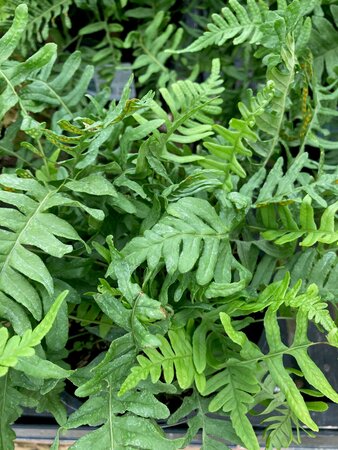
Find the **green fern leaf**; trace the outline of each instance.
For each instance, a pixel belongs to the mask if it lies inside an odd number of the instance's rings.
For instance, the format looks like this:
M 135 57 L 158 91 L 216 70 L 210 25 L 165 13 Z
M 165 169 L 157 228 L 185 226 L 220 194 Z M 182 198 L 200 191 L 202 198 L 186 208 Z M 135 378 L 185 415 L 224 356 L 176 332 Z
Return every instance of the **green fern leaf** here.
M 311 119 L 304 136 L 300 151 L 303 151 L 306 145 L 309 145 L 327 150 L 335 150 L 335 141 L 330 132 L 327 125 L 329 120 L 334 121 L 338 114 L 337 109 L 338 93 L 337 80 L 335 78 L 333 82 L 326 86 L 314 83 L 312 87 L 313 91 L 313 107 L 308 111 L 311 115 Z
M 180 43 L 184 29 L 179 29 L 175 30 L 175 26 L 171 23 L 165 30 L 161 30 L 165 15 L 165 11 L 159 11 L 151 22 L 142 32 L 138 31 L 133 31 L 129 33 L 124 44 L 127 49 L 133 44 L 133 47 L 137 49 L 133 52 L 136 58 L 132 66 L 133 69 L 137 71 L 142 68 L 147 68 L 139 77 L 139 82 L 142 84 L 148 81 L 155 74 L 159 74 L 157 81 L 158 85 L 162 86 L 166 84 L 174 74 L 166 66 L 167 61 L 170 57 L 170 54 L 165 52 L 164 46 L 170 45 L 175 50 Z
M 246 143 L 255 142 L 259 139 L 258 135 L 252 130 L 256 122 L 256 117 L 263 114 L 264 110 L 273 98 L 274 92 L 274 84 L 271 80 L 264 89 L 258 92 L 256 97 L 251 96 L 248 108 L 244 103 L 240 102 L 238 106 L 242 115 L 243 119 L 231 119 L 229 125 L 229 130 L 219 125 L 214 125 L 213 129 L 218 133 L 222 140 L 215 141 L 209 140 L 203 144 L 210 152 L 212 156 L 208 156 L 203 160 L 198 163 L 204 167 L 222 170 L 226 173 L 226 182 L 230 188 L 231 182 L 229 175 L 231 172 L 243 178 L 246 177 L 246 172 L 237 160 L 239 158 L 249 157 L 253 154 Z
M 14 13 L 15 8 L 21 5 L 27 5 L 29 12 L 27 27 L 23 31 L 20 37 L 20 47 L 23 53 L 27 52 L 28 47 L 36 51 L 37 44 L 47 40 L 49 35 L 50 28 L 55 26 L 55 21 L 57 17 L 62 17 L 64 23 L 69 29 L 71 25 L 68 13 L 69 8 L 72 3 L 72 0 L 22 0 L 14 0 L 4 7 L 4 12 L 10 15 Z M 5 21 L 4 26 L 8 25 Z
M 225 7 L 221 10 L 222 15 L 213 13 L 212 18 L 213 22 L 207 25 L 208 30 L 203 33 L 199 38 L 186 48 L 178 51 L 173 48 L 171 52 L 175 53 L 196 52 L 212 45 L 216 45 L 221 46 L 230 40 L 236 45 L 242 44 L 247 41 L 251 44 L 258 43 L 262 35 L 260 31 L 260 25 L 264 23 L 266 10 L 262 3 L 258 3 L 253 0 L 247 0 L 246 7 L 242 6 L 237 0 L 229 0 L 229 7 Z
M 183 446 L 188 445 L 193 439 L 200 429 L 202 431 L 202 450 L 229 450 L 229 448 L 224 441 L 228 443 L 238 442 L 238 438 L 230 422 L 225 415 L 218 413 L 218 415 L 223 417 L 210 417 L 208 407 L 210 400 L 202 397 L 195 392 L 190 396 L 185 396 L 181 405 L 171 416 L 168 420 L 168 425 L 174 425 L 177 423 L 181 423 L 182 419 L 186 419 L 189 427 L 185 439 Z
M 83 425 L 101 426 L 96 430 L 88 433 L 79 439 L 71 448 L 75 450 L 84 450 L 94 445 L 98 449 L 115 448 L 121 448 L 127 446 L 145 449 L 153 448 L 158 445 L 165 449 L 172 450 L 181 447 L 182 439 L 169 440 L 151 418 L 162 419 L 169 415 L 169 409 L 157 399 L 151 391 L 144 390 L 137 392 L 130 392 L 120 398 L 116 393 L 121 377 L 125 375 L 120 361 L 125 357 L 118 351 L 115 356 L 121 355 L 112 364 L 104 369 L 101 365 L 101 380 L 104 384 L 99 386 L 96 390 L 97 394 L 93 395 L 76 411 L 72 414 L 63 426 L 64 429 L 69 429 Z M 88 382 L 92 375 L 85 367 L 83 371 L 87 374 Z M 97 367 L 93 369 L 98 372 Z
M 83 98 L 87 91 L 88 86 L 93 76 L 94 69 L 91 65 L 80 69 L 81 61 L 81 55 L 79 51 L 76 51 L 67 58 L 62 67 L 62 71 L 52 78 L 50 76 L 55 62 L 56 54 L 50 60 L 39 72 L 25 78 L 31 82 L 20 91 L 21 103 L 27 111 L 39 112 L 48 107 L 52 107 L 60 109 L 52 120 L 57 121 L 60 116 L 63 120 L 73 118 L 73 112 Z M 83 71 L 80 77 L 76 75 L 79 69 Z
M 288 448 L 292 442 L 300 443 L 297 439 L 295 442 L 292 431 L 292 427 L 294 422 L 294 418 L 290 409 L 286 406 L 277 408 L 272 412 L 277 413 L 277 415 L 272 415 L 261 422 L 268 425 L 264 431 L 264 436 L 266 436 L 266 449 L 270 450 L 282 448 Z
M 77 156 L 82 153 L 84 153 L 77 165 L 78 169 L 87 167 L 94 162 L 98 154 L 100 147 L 108 140 L 118 124 L 128 117 L 140 110 L 146 109 L 150 106 L 153 95 L 152 91 L 148 92 L 142 99 L 129 99 L 132 77 L 124 87 L 120 100 L 117 105 L 113 101 L 110 105 L 108 110 L 105 110 L 95 121 L 91 118 L 76 118 L 75 124 L 69 120 L 63 119 L 58 122 L 59 127 L 66 132 L 70 133 L 74 136 L 67 136 L 59 134 L 49 130 L 45 130 L 46 137 L 54 145 L 73 156 Z
M 155 268 L 163 257 L 168 273 L 172 274 L 177 270 L 181 273 L 186 273 L 190 271 L 197 265 L 196 280 L 201 285 L 206 285 L 212 280 L 219 257 L 221 242 L 228 239 L 227 230 L 224 224 L 210 204 L 204 200 L 190 197 L 186 197 L 175 203 L 170 204 L 167 210 L 167 214 L 150 230 L 145 231 L 144 236 L 135 238 L 124 247 L 123 254 L 133 270 L 146 260 L 151 271 Z
M 270 103 L 270 111 L 265 111 L 257 117 L 256 122 L 259 129 L 273 137 L 265 142 L 263 147 L 261 143 L 257 146 L 253 145 L 253 149 L 257 148 L 257 152 L 265 158 L 265 165 L 275 151 L 280 139 L 280 134 L 283 124 L 285 113 L 288 108 L 289 93 L 292 87 L 294 80 L 295 69 L 297 61 L 295 50 L 295 44 L 292 35 L 287 35 L 285 44 L 281 50 L 281 54 L 277 62 L 281 59 L 284 66 L 282 70 L 274 66 L 269 68 L 267 72 L 267 80 L 274 82 L 275 94 Z
M 271 230 L 265 231 L 261 234 L 265 239 L 274 241 L 277 245 L 282 245 L 286 243 L 295 241 L 301 237 L 306 236 L 300 244 L 305 247 L 312 246 L 318 242 L 329 244 L 332 244 L 338 241 L 338 233 L 335 229 L 335 214 L 338 209 L 338 202 L 335 203 L 326 208 L 322 216 L 319 228 L 318 229 L 314 219 L 314 211 L 311 205 L 311 197 L 307 195 L 303 200 L 300 207 L 300 229 L 292 217 L 288 206 L 278 206 L 278 211 L 285 229 L 279 230 Z
M 290 198 L 291 194 L 296 192 L 296 190 L 300 183 L 299 180 L 301 171 L 305 166 L 308 160 L 307 152 L 297 156 L 285 174 L 283 174 L 282 165 L 283 167 L 283 159 L 279 157 L 271 170 L 262 186 L 258 182 L 254 188 L 259 187 L 259 194 L 255 203 L 256 208 L 263 208 L 271 203 L 278 203 L 283 201 L 285 197 Z M 260 174 L 260 180 L 262 175 L 266 173 L 264 169 Z M 240 190 L 243 192 L 245 188 L 244 187 Z
M 338 44 L 337 46 L 338 33 L 333 24 L 326 18 L 315 14 L 312 19 L 314 27 L 311 37 L 310 46 L 314 56 L 315 69 L 319 79 L 321 79 L 324 69 L 326 69 L 327 74 L 332 77 L 335 77 L 335 68 L 337 64 L 338 52 Z M 338 22 L 338 9 L 337 5 L 331 5 L 330 8 L 336 26 Z
M 246 447 L 250 450 L 256 450 L 260 448 L 255 434 L 249 420 L 246 415 L 250 407 L 254 401 L 253 395 L 259 391 L 259 385 L 255 375 L 256 369 L 256 364 L 247 364 L 236 367 L 236 363 L 240 361 L 229 359 L 227 368 L 208 379 L 206 385 L 203 395 L 208 395 L 217 392 L 210 402 L 209 407 L 209 412 L 216 412 L 221 408 L 223 412 L 230 413 L 230 418 L 234 429 Z
M 170 343 L 162 336 L 157 336 L 161 342 L 159 350 L 147 348 L 143 350 L 146 356 L 140 355 L 137 357 L 139 365 L 132 368 L 130 373 L 122 385 L 119 393 L 120 397 L 128 391 L 136 387 L 141 380 L 145 380 L 150 375 L 153 383 L 155 383 L 160 379 L 162 372 L 166 383 L 171 384 L 176 373 L 177 380 L 179 385 L 182 389 L 186 389 L 190 387 L 194 381 L 195 371 L 192 355 L 192 347 L 183 328 L 176 331 L 170 329 L 169 334 Z
M 30 371 L 27 365 L 25 365 L 25 359 L 29 363 L 35 353 L 34 349 L 42 340 L 51 328 L 59 309 L 68 293 L 67 290 L 58 296 L 53 305 L 44 318 L 33 331 L 29 329 L 21 336 L 15 335 L 10 338 L 7 328 L 0 328 L 0 377 L 6 375 L 10 367 L 16 367 L 19 363 L 19 370 Z M 41 362 L 43 360 L 35 356 L 36 367 L 30 366 L 34 375 L 32 376 L 41 376 L 40 370 L 47 369 L 46 364 L 47 363 L 54 367 L 51 370 L 52 375 L 55 374 L 57 379 L 59 375 L 55 369 L 56 366 L 48 361 Z M 67 376 L 69 372 L 59 368 L 62 375 Z
M 0 282 L 1 302 L 11 304 L 13 300 L 26 308 L 37 320 L 41 319 L 42 310 L 40 297 L 32 282 L 36 282 L 43 286 L 49 295 L 53 294 L 54 289 L 52 277 L 41 258 L 36 253 L 32 251 L 31 246 L 35 247 L 45 253 L 58 258 L 72 251 L 73 247 L 60 241 L 58 237 L 83 242 L 78 234 L 72 226 L 62 219 L 48 212 L 48 209 L 58 205 L 76 205 L 81 206 L 80 202 L 75 202 L 59 193 L 54 189 L 48 189 L 33 179 L 24 179 L 13 175 L 1 174 L 0 179 L 0 184 L 3 188 L 0 192 L 0 200 L 11 207 L 0 209 L 0 220 L 3 227 L 1 231 L 1 239 L 3 243 L 0 250 L 1 255 L 0 272 Z M 88 212 L 92 212 L 97 218 L 99 211 L 85 208 Z M 13 325 L 17 328 L 14 321 Z
M 172 115 L 172 121 L 168 115 L 167 111 L 153 102 L 152 109 L 156 115 L 164 120 L 167 129 L 166 138 L 166 142 L 191 143 L 200 140 L 212 134 L 212 130 L 211 126 L 214 122 L 212 116 L 219 114 L 221 111 L 220 105 L 223 101 L 217 96 L 225 90 L 222 86 L 222 80 L 220 76 L 220 63 L 219 59 L 213 59 L 210 76 L 205 82 L 200 84 L 189 80 L 181 80 L 171 84 L 169 88 L 162 88 L 159 90 L 164 100 Z
M 22 4 L 16 8 L 14 21 L 9 29 L 0 40 L 0 119 L 2 119 L 5 113 L 11 108 L 18 104 L 25 119 L 31 122 L 28 112 L 20 97 L 20 92 L 18 93 L 16 88 L 30 77 L 39 69 L 47 65 L 55 57 L 56 51 L 56 45 L 52 43 L 47 44 L 40 48 L 38 51 L 25 61 L 21 62 L 14 62 L 10 65 L 6 62 L 17 46 L 28 21 L 28 12 L 26 4 Z
M 123 273 L 123 267 L 121 268 L 115 268 L 115 272 L 120 276 L 119 283 L 120 290 L 125 300 L 129 303 L 128 307 L 123 306 L 123 302 L 114 296 L 112 288 L 105 281 L 99 288 L 100 294 L 95 295 L 95 300 L 105 314 L 109 317 L 120 327 L 127 331 L 131 332 L 133 337 L 141 347 L 156 346 L 160 344 L 158 338 L 150 333 L 147 327 L 150 323 L 158 320 L 162 320 L 166 318 L 166 313 L 159 302 L 150 298 L 144 294 L 138 285 L 130 282 Z M 130 277 L 130 272 L 128 271 L 128 277 Z
M 157 424 L 153 421 L 148 420 L 144 418 L 131 415 L 126 415 L 122 416 L 115 416 L 107 423 L 102 427 L 85 435 L 69 448 L 71 450 L 86 450 L 94 446 L 99 450 L 104 450 L 108 448 L 122 448 L 128 446 L 128 448 L 137 448 L 146 450 L 150 448 L 155 448 L 159 446 L 164 450 L 173 450 L 181 448 L 182 438 L 176 439 L 171 439 L 167 438 Z

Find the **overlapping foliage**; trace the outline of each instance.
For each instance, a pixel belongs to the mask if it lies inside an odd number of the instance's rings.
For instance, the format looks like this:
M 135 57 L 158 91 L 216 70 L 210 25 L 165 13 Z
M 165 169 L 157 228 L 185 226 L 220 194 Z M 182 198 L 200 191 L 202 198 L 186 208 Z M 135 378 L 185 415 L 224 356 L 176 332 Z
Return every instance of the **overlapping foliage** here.
M 228 5 L 208 0 L 177 6 L 177 2 L 82 0 L 9 2 L 4 8 L 0 0 L 0 112 L 1 124 L 0 153 L 2 172 L 0 176 L 0 414 L 0 450 L 12 450 L 15 435 L 11 428 L 26 406 L 51 412 L 60 427 L 52 448 L 56 449 L 63 431 L 86 425 L 96 427 L 70 447 L 75 450 L 117 448 L 168 449 L 185 448 L 199 433 L 204 450 L 229 448 L 230 443 L 258 450 L 259 442 L 251 417 L 261 418 L 267 450 L 284 447 L 319 429 L 310 412 L 327 410 L 327 402 L 338 402 L 338 395 L 307 350 L 320 344 L 338 348 L 338 331 L 335 315 L 337 286 L 336 225 L 337 207 L 337 5 L 322 0 L 230 1 Z M 74 385 L 82 406 L 68 417 L 62 399 L 65 378 Z M 118 82 L 119 63 L 127 57 L 133 76 L 127 76 L 118 97 L 110 94 Z M 171 440 L 159 426 L 187 423 L 185 436 Z M 323 335 L 323 342 L 312 342 L 307 333 L 315 325 Z M 252 327 L 265 336 L 266 352 L 253 337 Z M 93 93 L 93 80 L 101 89 Z

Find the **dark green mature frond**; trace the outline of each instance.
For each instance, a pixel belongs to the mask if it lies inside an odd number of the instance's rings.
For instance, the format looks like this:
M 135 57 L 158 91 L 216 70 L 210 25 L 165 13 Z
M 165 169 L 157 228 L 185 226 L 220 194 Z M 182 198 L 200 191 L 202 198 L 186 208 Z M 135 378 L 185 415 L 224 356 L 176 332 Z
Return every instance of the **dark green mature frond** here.
M 55 22 L 57 18 L 62 18 L 64 24 L 70 29 L 71 24 L 68 14 L 69 7 L 73 2 L 73 0 L 12 0 L 4 6 L 4 14 L 13 15 L 16 7 L 22 4 L 26 4 L 29 12 L 27 26 L 20 37 L 20 48 L 26 54 L 28 47 L 36 50 L 38 43 L 45 42 L 48 38 L 50 29 L 56 26 Z M 7 23 L 4 23 L 4 28 L 6 27 Z
M 199 38 L 186 48 L 178 51 L 173 48 L 173 52 L 177 53 L 192 52 L 196 52 L 212 45 L 223 46 L 227 41 L 231 40 L 234 45 L 242 44 L 247 41 L 251 44 L 258 42 L 262 35 L 260 31 L 260 25 L 264 23 L 267 10 L 266 6 L 261 2 L 258 3 L 254 0 L 247 0 L 247 4 L 244 8 L 237 0 L 229 0 L 229 7 L 224 7 L 220 14 L 212 14 L 212 18 L 213 22 L 208 24 L 208 31 L 206 31 Z
M 14 175 L 1 174 L 0 179 L 1 188 L 0 193 L 0 200 L 10 207 L 0 209 L 1 237 L 0 289 L 1 301 L 1 316 L 9 319 L 18 333 L 22 333 L 27 327 L 26 320 L 23 324 L 20 319 L 26 316 L 28 310 L 38 321 L 42 313 L 41 299 L 33 283 L 38 282 L 52 296 L 54 289 L 54 285 L 52 277 L 42 259 L 31 248 L 37 248 L 46 254 L 59 258 L 73 250 L 72 245 L 63 244 L 59 237 L 74 241 L 82 241 L 79 235 L 69 223 L 53 214 L 48 212 L 50 208 L 60 205 L 82 206 L 89 213 L 102 220 L 102 212 L 84 207 L 79 203 L 61 194 L 55 189 L 47 188 L 35 180 L 19 178 Z M 19 314 L 16 318 L 15 310 L 19 310 Z
M 87 425 L 99 427 L 94 431 L 89 432 L 78 440 L 71 448 L 75 450 L 86 450 L 93 447 L 103 450 L 107 448 L 122 448 L 126 446 L 133 448 L 148 449 L 160 445 L 161 449 L 170 450 L 180 448 L 183 439 L 173 440 L 166 438 L 153 419 L 163 419 L 169 416 L 169 409 L 157 399 L 150 388 L 149 390 L 143 389 L 137 392 L 130 392 L 121 397 L 116 394 L 125 370 L 131 365 L 130 353 L 124 353 L 129 349 L 125 337 L 114 340 L 114 344 L 120 341 L 120 345 L 115 345 L 114 352 L 114 361 L 106 366 L 101 364 L 93 367 L 94 377 L 88 367 L 80 370 L 74 379 L 74 384 L 83 384 L 79 389 L 79 396 L 83 394 L 80 391 L 84 387 L 83 379 L 87 380 L 87 386 L 92 385 L 91 394 L 82 406 L 70 416 L 62 428 L 67 429 Z M 58 444 L 58 436 L 54 444 Z

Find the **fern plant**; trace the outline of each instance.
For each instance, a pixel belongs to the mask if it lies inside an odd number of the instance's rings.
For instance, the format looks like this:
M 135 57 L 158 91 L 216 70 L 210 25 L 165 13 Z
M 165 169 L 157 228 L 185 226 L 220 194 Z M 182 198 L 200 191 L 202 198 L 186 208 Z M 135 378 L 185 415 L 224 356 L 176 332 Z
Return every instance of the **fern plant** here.
M 321 431 L 318 412 L 325 414 L 329 404 L 338 402 L 337 386 L 331 385 L 314 352 L 337 351 L 338 333 L 336 312 L 337 244 L 337 120 L 336 5 L 317 0 L 231 1 L 226 6 L 214 1 L 192 2 L 189 7 L 170 0 L 156 2 L 133 0 L 26 1 L 0 2 L 0 119 L 0 411 L 0 450 L 14 449 L 15 422 L 28 408 L 51 413 L 57 424 L 52 450 L 59 448 L 65 431 L 84 426 L 85 434 L 71 445 L 71 449 L 106 448 L 180 449 L 197 439 L 204 450 L 231 448 L 235 445 L 258 450 L 262 440 L 268 450 L 285 448 Z M 122 81 L 121 97 L 113 101 L 110 86 L 119 91 L 118 64 L 128 62 L 134 73 Z M 79 399 L 80 407 L 69 415 L 62 400 L 72 384 L 71 394 Z M 180 425 L 181 435 L 174 439 L 167 429 Z M 87 91 L 100 75 L 100 92 Z
M 25 3 L 29 9 L 29 18 L 27 26 L 20 36 L 20 46 L 23 53 L 26 54 L 29 49 L 36 50 L 39 44 L 46 41 L 49 37 L 50 30 L 52 27 L 56 28 L 56 19 L 61 17 L 62 23 L 68 28 L 72 27 L 68 12 L 73 0 L 60 0 L 56 1 L 46 0 L 41 1 L 29 0 L 22 2 L 18 0 L 14 0 L 9 3 L 2 6 L 3 10 L 3 14 L 8 17 L 14 16 L 15 8 Z M 2 25 L 2 29 L 6 29 L 11 23 L 8 18 Z

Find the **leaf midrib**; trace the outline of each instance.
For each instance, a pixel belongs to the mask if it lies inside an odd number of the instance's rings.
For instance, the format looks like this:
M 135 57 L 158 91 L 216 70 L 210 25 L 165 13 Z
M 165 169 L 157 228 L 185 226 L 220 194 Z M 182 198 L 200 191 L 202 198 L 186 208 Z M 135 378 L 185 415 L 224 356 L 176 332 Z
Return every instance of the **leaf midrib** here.
M 29 218 L 26 224 L 20 231 L 17 236 L 17 239 L 15 240 L 11 249 L 7 255 L 2 267 L 0 270 L 0 279 L 2 278 L 1 277 L 6 271 L 10 264 L 11 259 L 13 254 L 15 250 L 19 244 L 21 245 L 20 241 L 23 234 L 29 227 L 32 221 L 40 211 L 43 206 L 50 196 L 54 195 L 54 191 L 49 191 L 40 203 L 38 203 L 38 207 L 37 208 L 30 216 L 25 216 Z M 15 233 L 13 232 L 13 234 L 17 234 Z

